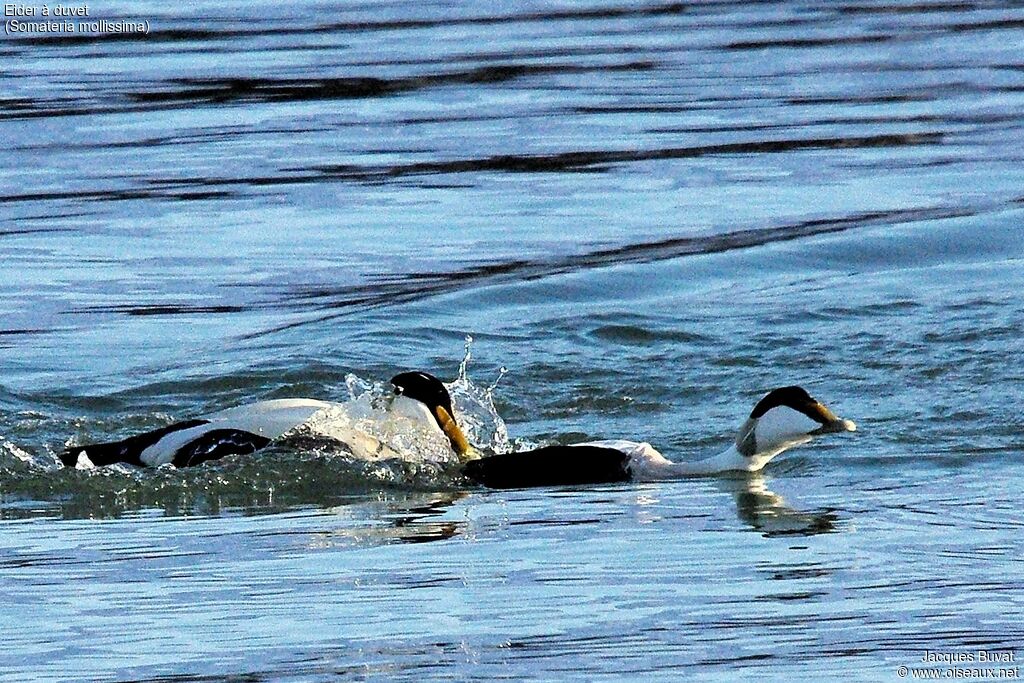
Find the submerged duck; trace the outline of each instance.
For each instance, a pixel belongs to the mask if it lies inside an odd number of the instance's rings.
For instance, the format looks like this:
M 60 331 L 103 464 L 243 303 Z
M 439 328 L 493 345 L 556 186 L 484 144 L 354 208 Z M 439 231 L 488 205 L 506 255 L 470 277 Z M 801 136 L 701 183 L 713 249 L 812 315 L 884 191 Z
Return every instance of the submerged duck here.
M 856 423 L 840 418 L 798 385 L 773 389 L 759 401 L 739 430 L 733 443 L 718 455 L 694 462 L 672 462 L 647 443 L 622 440 L 608 440 L 542 447 L 531 451 L 504 453 L 481 458 L 474 449 L 456 447 L 456 451 L 464 461 L 463 474 L 474 482 L 493 488 L 504 488 L 601 483 L 635 480 L 647 481 L 737 471 L 757 472 L 783 451 L 823 434 L 856 431 Z
M 333 408 L 341 408 L 342 404 L 312 399 L 276 399 L 238 406 L 186 421 L 179 422 L 118 441 L 90 444 L 67 448 L 59 457 L 66 467 L 75 467 L 81 462 L 97 466 L 120 463 L 142 467 L 157 467 L 168 463 L 181 469 L 233 455 L 247 455 L 266 447 L 274 440 L 310 421 L 318 413 Z M 471 457 L 475 453 L 456 422 L 449 394 L 441 381 L 425 373 L 404 373 L 391 380 L 409 388 L 404 394 L 397 391 L 389 407 L 390 414 L 426 423 L 439 430 L 448 438 L 454 451 L 461 457 Z M 358 455 L 376 457 L 398 455 L 369 435 L 353 435 L 347 445 Z

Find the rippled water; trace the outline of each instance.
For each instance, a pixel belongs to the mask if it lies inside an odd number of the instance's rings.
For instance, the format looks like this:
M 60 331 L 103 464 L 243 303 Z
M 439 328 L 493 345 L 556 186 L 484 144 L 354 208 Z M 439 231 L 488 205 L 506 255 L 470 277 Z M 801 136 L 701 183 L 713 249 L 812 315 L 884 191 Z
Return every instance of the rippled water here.
M 1021 516 L 1024 203 L 1024 10 L 1010 2 L 848 3 L 315 3 L 88 3 L 91 18 L 150 20 L 149 36 L 7 35 L 0 38 L 0 617 L 0 677 L 12 680 L 644 679 L 894 680 L 930 652 L 1024 651 Z M 501 447 L 598 437 L 644 438 L 679 461 L 717 450 L 768 387 L 799 382 L 862 429 L 784 454 L 758 476 L 599 487 L 492 492 L 466 487 L 429 460 L 368 465 L 302 438 L 247 459 L 186 472 L 61 472 L 53 455 L 69 443 L 109 439 L 254 399 L 301 396 L 350 401 L 404 368 L 427 368 L 449 381 L 478 442 Z M 475 337 L 467 377 L 458 373 L 465 335 Z

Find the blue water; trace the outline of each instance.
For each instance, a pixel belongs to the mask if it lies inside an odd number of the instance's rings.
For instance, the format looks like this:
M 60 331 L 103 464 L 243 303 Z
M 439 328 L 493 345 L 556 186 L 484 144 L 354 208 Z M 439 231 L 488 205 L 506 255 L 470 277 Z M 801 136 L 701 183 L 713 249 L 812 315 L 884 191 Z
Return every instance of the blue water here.
M 533 680 L 898 680 L 898 666 L 916 667 L 925 653 L 1024 652 L 1021 513 L 1024 289 L 1024 11 L 1015 2 L 849 3 L 307 3 L 88 3 L 91 18 L 150 20 L 151 34 L 115 37 L 21 34 L 0 37 L 0 558 L 0 680 Z M 783 454 L 760 475 L 612 486 L 494 492 L 466 487 L 429 461 L 369 465 L 307 440 L 276 445 L 262 454 L 188 472 L 60 471 L 54 455 L 68 445 L 118 437 L 251 400 L 299 395 L 347 402 L 406 368 L 428 369 L 461 389 L 455 401 L 480 445 L 503 448 L 611 437 L 647 439 L 673 460 L 693 459 L 726 445 L 756 399 L 773 386 L 799 383 L 861 428 Z M 465 377 L 459 374 L 467 334 L 474 338 Z

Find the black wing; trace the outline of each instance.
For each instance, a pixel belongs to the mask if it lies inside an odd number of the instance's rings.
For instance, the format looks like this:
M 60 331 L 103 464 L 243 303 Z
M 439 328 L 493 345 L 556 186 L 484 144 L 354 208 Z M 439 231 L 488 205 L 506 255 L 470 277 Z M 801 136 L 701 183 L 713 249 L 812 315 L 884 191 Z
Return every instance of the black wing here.
M 226 428 L 208 431 L 180 448 L 176 451 L 172 462 L 178 468 L 197 465 L 203 462 L 219 459 L 231 455 L 244 455 L 252 453 L 268 445 L 271 440 L 263 436 L 242 430 Z
M 98 466 L 102 466 L 120 462 L 141 467 L 145 464 L 140 460 L 140 456 L 143 451 L 171 433 L 207 424 L 207 420 L 196 419 L 177 423 L 143 433 L 120 441 L 91 444 L 68 448 L 60 456 L 62 463 L 67 467 L 74 467 L 77 462 L 78 454 L 84 451 L 92 463 Z
M 500 454 L 468 462 L 463 466 L 463 473 L 470 479 L 489 488 L 516 488 L 589 484 L 627 481 L 631 477 L 628 455 L 615 449 L 604 447 L 580 445 L 576 446 L 548 446 L 531 451 Z
M 66 467 L 75 467 L 79 455 L 83 450 L 94 465 L 103 466 L 119 462 L 141 467 L 145 466 L 140 457 L 142 452 L 165 437 L 176 432 L 210 423 L 206 420 L 197 419 L 173 424 L 166 427 L 150 431 L 119 441 L 85 445 L 66 449 L 59 457 Z M 226 428 L 207 431 L 181 447 L 175 452 L 172 462 L 177 467 L 187 467 L 233 455 L 245 455 L 260 449 L 271 443 L 268 438 L 242 430 Z

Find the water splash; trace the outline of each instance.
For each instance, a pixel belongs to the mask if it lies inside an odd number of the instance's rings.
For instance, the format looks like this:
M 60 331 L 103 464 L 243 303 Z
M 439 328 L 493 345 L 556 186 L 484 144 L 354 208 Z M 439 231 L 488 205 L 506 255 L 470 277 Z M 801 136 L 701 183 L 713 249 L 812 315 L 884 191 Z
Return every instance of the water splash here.
M 468 367 L 472 357 L 471 350 L 473 342 L 473 337 L 467 334 L 464 341 L 464 355 L 459 367 L 457 379 L 456 381 L 467 379 Z
M 301 505 L 324 506 L 386 490 L 423 491 L 451 491 L 461 486 L 457 459 L 441 431 L 388 411 L 393 394 L 391 385 L 350 374 L 344 380 L 345 397 L 269 447 L 252 455 L 228 458 L 199 467 L 179 470 L 170 465 L 146 470 L 117 465 L 86 470 L 62 469 L 54 454 L 62 445 L 17 446 L 10 440 L 0 437 L 0 517 L 53 516 L 74 517 L 113 517 L 153 508 L 168 515 L 219 514 L 225 511 L 271 512 Z M 506 427 L 491 399 L 495 384 L 479 386 L 468 376 L 472 338 L 467 338 L 466 350 L 456 379 L 448 384 L 457 418 L 470 441 L 483 451 L 498 452 L 510 450 Z M 142 430 L 156 427 L 153 415 L 124 417 L 112 422 L 109 417 L 89 416 L 58 417 L 39 415 L 53 434 L 78 434 L 75 440 L 126 431 L 125 419 Z M 20 435 L 22 419 L 7 414 L 2 421 Z M 171 423 L 175 417 L 157 414 L 162 422 Z M 38 434 L 38 425 L 29 431 Z
M 492 384 L 487 387 L 486 392 L 488 395 L 492 395 L 494 391 L 497 387 L 501 380 L 508 372 L 508 368 L 502 365 L 499 369 L 499 373 L 497 377 Z
M 403 468 L 422 466 L 432 467 L 440 473 L 459 464 L 449 443 L 439 429 L 390 410 L 391 392 L 389 386 L 364 380 L 351 374 L 346 381 L 351 396 L 347 402 L 334 404 L 318 413 L 283 439 L 280 444 L 296 450 L 328 454 L 345 453 L 358 460 L 370 463 L 378 462 Z
M 473 338 L 468 334 L 465 339 L 464 356 L 460 364 L 457 379 L 446 385 L 451 395 L 459 424 L 469 441 L 481 450 L 502 453 L 512 450 L 506 425 L 503 419 L 499 415 L 493 400 L 493 391 L 502 377 L 507 373 L 507 369 L 502 367 L 496 380 L 487 387 L 478 386 L 469 377 L 468 370 L 471 359 Z

